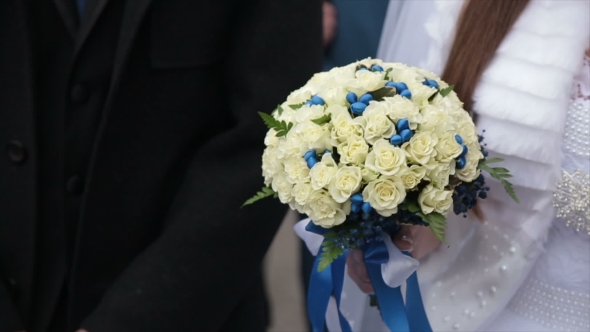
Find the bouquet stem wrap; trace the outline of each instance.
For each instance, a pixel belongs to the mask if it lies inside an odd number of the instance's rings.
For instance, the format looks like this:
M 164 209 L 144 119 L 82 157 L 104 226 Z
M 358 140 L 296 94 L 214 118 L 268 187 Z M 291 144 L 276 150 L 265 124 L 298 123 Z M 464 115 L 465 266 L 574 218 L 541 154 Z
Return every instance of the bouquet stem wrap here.
M 425 312 L 415 270 L 407 279 L 406 300 L 405 304 L 400 286 L 391 287 L 384 281 L 382 265 L 387 263 L 389 270 L 395 267 L 395 262 L 391 262 L 388 248 L 384 242 L 372 242 L 363 248 L 364 259 L 375 293 L 384 323 L 391 332 L 431 332 L 432 330 Z M 318 271 L 320 259 L 317 254 L 310 280 L 308 299 L 308 313 L 314 332 L 324 332 L 325 317 L 330 297 L 334 296 L 336 300 L 340 325 L 343 332 L 354 332 L 349 323 L 340 311 L 341 297 L 344 281 L 346 261 L 349 252 L 345 250 L 344 254 L 335 259 L 325 270 Z M 326 229 L 320 227 L 309 221 L 305 227 L 306 231 L 322 236 L 326 233 Z M 402 263 L 399 267 L 404 268 Z

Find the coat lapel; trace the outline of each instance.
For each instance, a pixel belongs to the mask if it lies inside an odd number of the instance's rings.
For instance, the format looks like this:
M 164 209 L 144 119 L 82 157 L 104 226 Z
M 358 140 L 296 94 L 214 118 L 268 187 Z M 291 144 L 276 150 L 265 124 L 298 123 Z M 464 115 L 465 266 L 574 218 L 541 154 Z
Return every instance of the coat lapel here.
M 128 59 L 129 54 L 141 23 L 152 1 L 153 0 L 128 0 L 125 5 L 121 28 L 116 50 L 113 67 L 113 72 L 111 80 L 110 89 L 105 102 L 105 113 L 102 118 L 97 139 L 94 141 L 99 143 L 103 128 L 108 116 L 108 111 L 111 107 L 114 95 L 118 87 L 122 72 Z
M 65 26 L 69 33 L 72 38 L 75 38 L 76 34 L 77 26 L 77 14 L 73 5 L 73 0 L 53 0 L 57 8 L 57 10 L 63 21 Z
M 86 13 L 82 19 L 80 26 L 76 35 L 76 43 L 74 57 L 75 58 L 78 54 L 89 35 L 107 4 L 109 0 L 87 0 L 88 2 Z M 66 0 L 54 0 L 57 1 L 68 1 Z
M 103 136 L 105 125 L 107 123 L 113 101 L 114 95 L 117 91 L 121 76 L 141 23 L 152 1 L 153 0 L 126 0 L 118 42 L 114 59 L 113 70 L 109 92 L 106 97 L 102 115 L 92 149 L 88 172 L 88 178 L 87 182 L 91 185 L 93 178 L 98 148 Z M 84 199 L 81 207 L 81 211 L 80 215 L 84 215 L 87 201 Z M 78 238 L 82 230 L 82 224 L 78 224 Z M 79 255 L 75 252 L 75 261 Z M 76 261 L 72 262 L 75 266 Z

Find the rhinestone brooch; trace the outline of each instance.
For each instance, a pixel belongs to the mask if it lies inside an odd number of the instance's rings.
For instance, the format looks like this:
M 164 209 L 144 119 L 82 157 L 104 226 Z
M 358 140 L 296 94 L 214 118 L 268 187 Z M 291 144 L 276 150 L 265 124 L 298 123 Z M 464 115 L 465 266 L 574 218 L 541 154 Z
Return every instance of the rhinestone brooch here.
M 587 232 L 590 236 L 590 173 L 583 173 L 577 169 L 573 174 L 563 171 L 563 175 L 561 180 L 558 184 L 553 196 L 554 196 L 553 204 L 557 211 L 556 217 L 565 221 L 567 227 L 572 227 L 578 232 Z

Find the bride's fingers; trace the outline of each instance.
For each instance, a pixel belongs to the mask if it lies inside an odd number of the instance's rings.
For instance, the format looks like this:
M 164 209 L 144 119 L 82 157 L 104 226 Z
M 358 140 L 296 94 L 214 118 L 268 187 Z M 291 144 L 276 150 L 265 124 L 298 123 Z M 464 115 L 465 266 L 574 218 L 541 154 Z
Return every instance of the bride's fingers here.
M 485 217 L 479 205 L 477 205 L 471 210 L 473 213 L 477 218 L 480 222 L 484 222 L 485 218 Z
M 349 270 L 349 275 L 357 285 L 362 292 L 368 294 L 373 294 L 374 292 L 372 284 L 369 278 L 365 268 L 363 273 L 363 268 L 356 266 L 351 269 L 352 271 Z
M 359 280 L 359 281 L 370 282 L 370 277 L 369 279 L 368 273 L 361 250 L 357 249 L 353 249 L 349 254 L 347 261 L 349 269 L 352 271 Z
M 414 245 L 413 228 L 411 228 L 416 226 L 403 226 L 392 238 L 393 243 L 402 251 L 412 251 Z

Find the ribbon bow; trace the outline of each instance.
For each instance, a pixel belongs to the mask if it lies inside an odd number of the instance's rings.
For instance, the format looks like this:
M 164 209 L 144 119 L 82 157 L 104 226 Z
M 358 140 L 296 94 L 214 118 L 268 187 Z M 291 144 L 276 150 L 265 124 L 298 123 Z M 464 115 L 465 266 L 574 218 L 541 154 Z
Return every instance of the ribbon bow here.
M 406 297 L 406 302 L 404 303 L 400 287 L 403 282 L 398 274 L 397 278 L 388 278 L 389 285 L 394 284 L 398 287 L 389 287 L 383 277 L 382 265 L 391 261 L 387 245 L 383 242 L 373 242 L 363 248 L 363 254 L 365 262 L 375 293 L 383 321 L 390 331 L 401 332 L 431 332 L 432 330 L 425 312 L 418 283 L 416 272 L 412 272 L 410 276 L 401 274 L 407 284 Z M 334 295 L 338 309 L 339 322 L 343 332 L 352 332 L 350 325 L 340 311 L 341 294 L 343 286 L 346 260 L 349 251 L 346 252 L 333 261 L 330 266 L 320 272 L 318 270 L 320 259 L 320 254 L 317 255 L 310 280 L 308 296 L 308 313 L 314 332 L 324 332 L 325 317 L 330 297 Z M 327 230 L 316 225 L 309 221 L 305 227 L 306 231 L 322 236 L 326 234 Z M 323 241 L 319 251 L 320 253 L 323 246 Z

